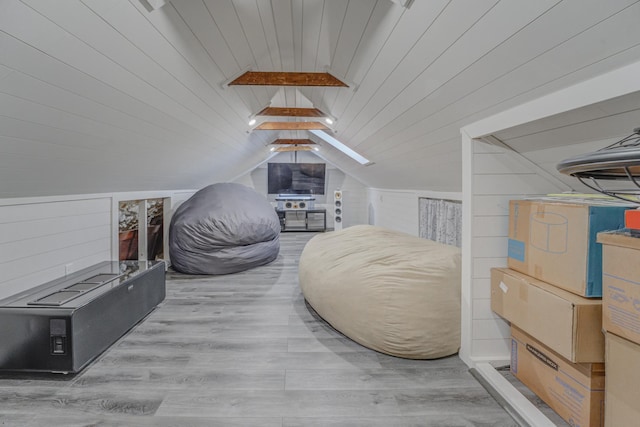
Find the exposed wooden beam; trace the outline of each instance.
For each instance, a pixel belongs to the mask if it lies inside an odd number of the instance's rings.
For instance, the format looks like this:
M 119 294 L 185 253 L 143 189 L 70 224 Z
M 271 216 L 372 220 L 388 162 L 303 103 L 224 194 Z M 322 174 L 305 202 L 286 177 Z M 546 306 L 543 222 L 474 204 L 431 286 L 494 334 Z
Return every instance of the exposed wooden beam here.
M 326 115 L 320 110 L 316 108 L 307 108 L 285 107 L 267 107 L 255 115 L 262 116 L 278 116 L 301 117 L 325 117 Z
M 327 72 L 266 72 L 248 71 L 229 83 L 228 86 L 239 85 L 284 86 L 314 86 L 337 87 L 349 87 L 348 85 Z
M 309 139 L 276 139 L 270 144 L 281 145 L 312 145 L 316 144 L 315 142 Z
M 328 130 L 329 128 L 323 124 L 319 122 L 264 122 L 254 129 L 256 130 Z
M 292 145 L 294 146 L 287 146 L 277 147 L 272 151 L 277 152 L 283 152 L 302 151 L 311 151 L 313 147 L 302 145 L 303 146 L 296 145 Z

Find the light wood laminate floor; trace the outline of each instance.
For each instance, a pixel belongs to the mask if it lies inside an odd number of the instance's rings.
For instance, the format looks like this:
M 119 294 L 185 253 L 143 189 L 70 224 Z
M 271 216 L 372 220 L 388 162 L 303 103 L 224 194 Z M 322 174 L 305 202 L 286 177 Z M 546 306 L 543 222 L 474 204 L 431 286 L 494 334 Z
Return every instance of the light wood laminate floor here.
M 391 357 L 367 349 L 351 341 L 330 327 L 306 303 L 297 285 L 297 266 L 300 253 L 313 233 L 282 233 L 280 256 L 272 264 L 241 273 L 222 276 L 192 276 L 169 272 L 167 278 L 167 298 L 145 321 L 138 325 L 79 375 L 46 375 L 2 374 L 0 378 L 0 426 L 261 426 L 513 426 L 517 425 L 472 376 L 457 356 L 430 361 L 414 361 Z

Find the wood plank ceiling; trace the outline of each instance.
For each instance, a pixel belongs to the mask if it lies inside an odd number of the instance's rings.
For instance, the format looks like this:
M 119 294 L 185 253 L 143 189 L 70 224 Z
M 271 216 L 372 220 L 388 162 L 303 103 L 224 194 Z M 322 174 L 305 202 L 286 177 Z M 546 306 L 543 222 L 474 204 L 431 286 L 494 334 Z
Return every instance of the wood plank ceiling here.
M 371 187 L 455 191 L 462 189 L 459 127 L 523 102 L 640 59 L 640 2 L 633 0 L 415 0 L 408 10 L 389 0 L 171 0 L 155 11 L 145 0 L 1 0 L 0 5 L 0 197 L 8 197 L 138 190 L 199 188 L 210 183 L 229 180 L 252 169 L 273 154 L 267 146 L 276 138 L 311 138 L 317 143 L 323 158 Z M 248 120 L 266 107 L 315 108 L 336 119 L 334 136 L 375 163 L 364 167 L 305 131 L 250 131 Z M 313 87 L 228 86 L 228 82 L 248 71 L 327 72 L 348 84 L 349 88 Z

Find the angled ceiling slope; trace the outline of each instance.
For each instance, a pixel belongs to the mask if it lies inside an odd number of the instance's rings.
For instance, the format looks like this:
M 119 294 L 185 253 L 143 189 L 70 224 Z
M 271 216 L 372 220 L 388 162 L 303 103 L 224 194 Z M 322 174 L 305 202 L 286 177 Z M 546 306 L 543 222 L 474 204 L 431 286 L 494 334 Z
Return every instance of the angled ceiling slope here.
M 322 150 L 322 157 L 371 187 L 461 191 L 460 127 L 575 83 L 640 60 L 640 2 L 634 0 L 460 1 L 437 0 L 406 2 L 355 0 L 256 1 L 224 0 L 170 1 L 155 10 L 140 0 L 61 2 L 30 0 L 2 0 L 0 6 L 0 197 L 13 197 L 113 191 L 200 188 L 212 182 L 228 180 L 264 161 L 270 154 L 268 144 L 276 138 L 308 138 L 307 131 L 247 131 L 248 119 L 276 99 L 278 107 L 314 107 L 337 119 L 332 135 L 376 164 L 364 168 L 335 149 Z M 223 86 L 245 70 L 330 73 L 351 87 L 287 86 Z M 310 105 L 295 102 L 303 96 Z

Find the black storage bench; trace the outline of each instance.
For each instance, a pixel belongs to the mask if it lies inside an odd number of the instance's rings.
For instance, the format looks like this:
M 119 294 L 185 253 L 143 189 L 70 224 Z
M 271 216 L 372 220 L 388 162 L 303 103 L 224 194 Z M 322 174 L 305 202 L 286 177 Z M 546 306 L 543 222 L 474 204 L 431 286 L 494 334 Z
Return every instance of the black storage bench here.
M 81 370 L 151 312 L 165 297 L 165 264 L 161 261 L 106 261 L 0 301 L 0 370 L 75 373 Z

